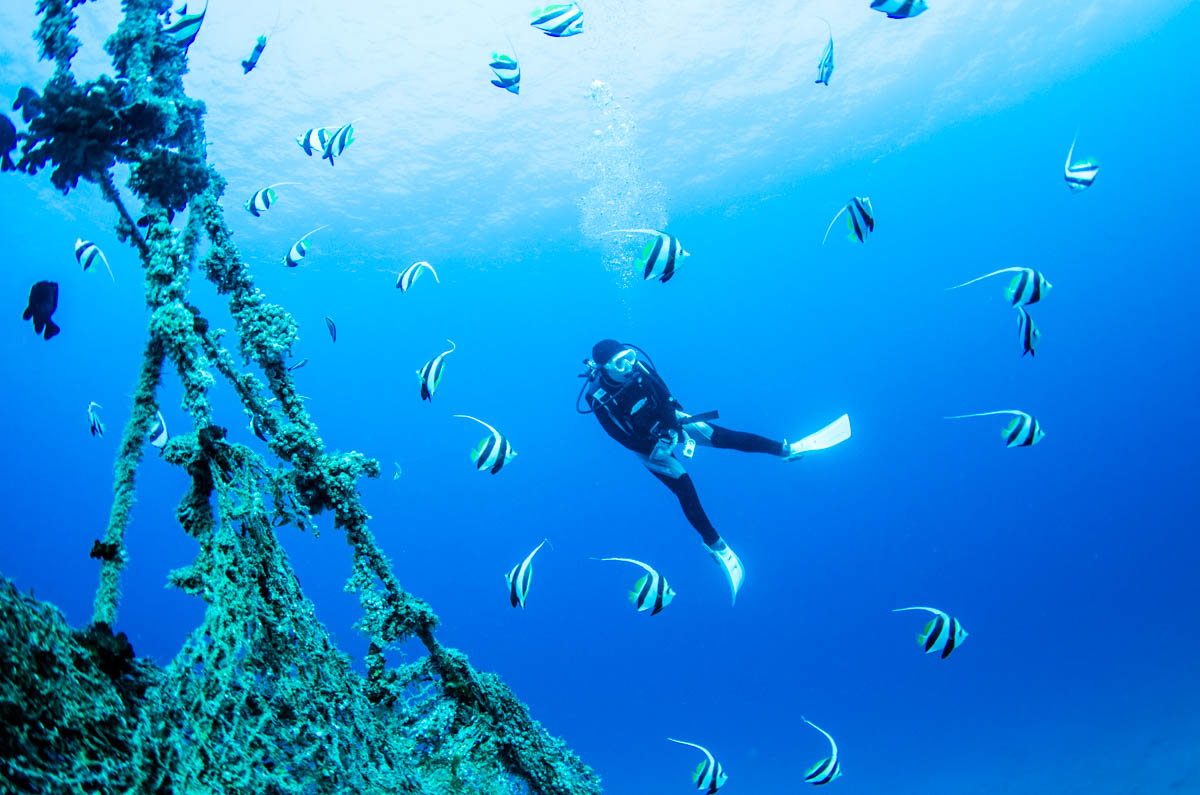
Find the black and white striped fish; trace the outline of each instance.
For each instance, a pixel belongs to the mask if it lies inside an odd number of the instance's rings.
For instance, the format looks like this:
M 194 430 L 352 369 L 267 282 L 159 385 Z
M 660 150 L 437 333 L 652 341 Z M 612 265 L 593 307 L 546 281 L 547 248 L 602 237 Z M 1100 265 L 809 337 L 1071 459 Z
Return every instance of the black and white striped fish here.
M 90 431 L 91 435 L 96 436 L 103 437 L 104 433 L 105 427 L 96 410 L 103 407 L 94 401 L 89 403 L 87 411 L 90 427 Z
M 822 18 L 829 30 L 829 38 L 821 59 L 818 65 L 818 76 L 814 83 L 827 85 L 828 87 L 830 78 L 834 70 L 833 47 L 833 43 L 831 27 L 830 23 Z
M 616 234 L 651 234 L 655 238 L 644 247 L 637 264 L 642 269 L 644 280 L 658 279 L 663 283 L 668 282 L 675 274 L 678 268 L 690 254 L 683 248 L 678 238 L 661 231 L 650 229 L 616 229 L 604 233 L 605 235 Z
M 813 766 L 805 776 L 805 782 L 815 785 L 824 785 L 839 777 L 842 773 L 838 756 L 837 746 L 830 734 L 802 716 L 802 720 L 824 735 L 828 739 L 831 746 L 831 752 L 829 756 L 821 760 Z
M 328 225 L 323 225 L 306 234 L 293 245 L 285 258 L 284 266 L 296 268 L 302 262 L 306 255 L 310 244 L 308 238 L 315 233 L 328 227 Z
M 873 212 L 873 208 L 869 197 L 854 197 L 832 219 L 823 238 L 822 244 L 823 246 L 834 224 L 843 213 L 849 214 L 847 224 L 850 237 L 855 238 L 860 242 L 864 242 L 870 233 L 874 231 L 875 222 Z
M 404 270 L 399 276 L 396 283 L 396 288 L 400 290 L 405 293 L 426 269 L 433 275 L 435 282 L 440 283 L 437 273 L 429 263 L 424 261 L 420 261 L 414 263 Z
M 327 315 L 324 319 L 329 333 L 333 342 L 336 342 L 337 334 L 336 323 L 329 317 Z
M 726 782 L 728 778 L 724 771 L 722 766 L 706 748 L 697 744 L 668 737 L 669 741 L 699 749 L 706 758 L 700 762 L 692 777 L 698 789 L 703 791 L 708 795 L 714 795 Z
M 534 10 L 531 14 L 531 25 L 552 37 L 567 37 L 583 33 L 583 12 L 576 2 L 565 3 L 553 4 Z
M 634 590 L 629 593 L 629 599 L 636 607 L 638 612 L 651 611 L 651 615 L 656 615 L 672 601 L 676 593 L 668 584 L 665 578 L 660 575 L 654 568 L 638 560 L 619 557 L 600 558 L 603 561 L 615 561 L 631 563 L 644 569 L 647 573 L 636 582 Z
M 514 94 L 519 94 L 521 76 L 519 63 L 516 57 L 493 51 L 489 65 L 496 77 L 490 81 L 495 86 L 506 90 Z
M 81 266 L 83 271 L 86 272 L 93 266 L 95 261 L 99 260 L 104 264 L 110 275 L 110 277 L 115 283 L 115 278 L 105 256 L 99 247 L 92 242 L 78 238 L 75 243 L 74 250 L 77 261 Z
M 1040 271 L 1030 267 L 1011 267 L 999 270 L 946 289 L 957 289 L 996 275 L 1004 273 L 1016 273 L 1006 290 L 1006 295 L 1013 306 L 1034 304 L 1041 300 L 1050 290 L 1052 286 Z
M 870 8 L 884 13 L 891 19 L 902 19 L 914 17 L 919 15 L 928 9 L 926 0 L 873 0 Z
M 259 190 L 255 192 L 245 205 L 246 210 L 256 217 L 260 217 L 261 213 L 266 211 L 274 204 L 278 197 L 274 188 L 283 185 L 293 185 L 298 183 L 290 182 L 280 182 Z
M 188 14 L 186 3 L 177 13 L 178 19 L 164 28 L 163 33 L 178 45 L 186 49 L 194 42 L 202 25 L 207 9 L 207 0 L 204 8 L 199 14 Z
M 166 423 L 161 411 L 157 412 L 156 420 L 149 433 L 150 443 L 157 448 L 163 448 L 169 439 Z
M 487 423 L 469 415 L 455 414 L 455 417 L 470 419 L 485 426 L 491 433 L 482 439 L 471 453 L 471 457 L 479 471 L 489 470 L 492 474 L 496 474 L 515 457 L 517 453 L 506 436 Z
M 431 401 L 433 395 L 437 389 L 444 373 L 445 357 L 456 350 L 456 346 L 451 339 L 447 341 L 452 345 L 450 349 L 439 354 L 425 363 L 417 373 L 420 384 L 421 399 Z
M 324 152 L 330 136 L 330 131 L 326 128 L 311 128 L 296 139 L 298 144 L 305 152 L 308 156 L 312 156 L 316 152 Z
M 1040 340 L 1041 335 L 1039 330 L 1024 306 L 1015 306 L 1018 315 L 1019 333 L 1023 348 L 1022 356 L 1028 353 L 1031 357 L 1036 355 L 1036 347 Z
M 1025 412 L 1017 410 L 1000 410 L 988 412 L 950 416 L 945 419 L 953 419 L 1000 415 L 1014 415 L 1014 418 L 1001 433 L 1007 447 L 1030 447 L 1041 441 L 1045 434 L 1036 418 Z
M 1072 162 L 1074 148 L 1077 141 L 1077 135 L 1073 140 L 1067 156 L 1064 171 L 1064 176 L 1068 185 L 1073 192 L 1081 191 L 1091 186 L 1098 175 L 1099 165 L 1096 161 L 1089 159 Z
M 331 166 L 334 165 L 335 158 L 340 157 L 347 147 L 354 142 L 352 121 L 337 129 L 328 139 L 325 143 L 321 159 L 329 159 Z
M 240 63 L 246 75 L 255 68 L 267 43 L 267 38 L 264 34 L 257 37 L 256 43 L 249 57 Z
M 968 634 L 958 621 L 944 612 L 935 608 L 919 606 L 893 609 L 893 612 L 919 610 L 933 613 L 936 617 L 929 621 L 918 636 L 918 641 L 923 647 L 926 653 L 941 652 L 941 658 L 945 659 L 953 651 L 960 646 Z
M 523 608 L 528 595 L 532 579 L 532 561 L 537 552 L 546 544 L 548 540 L 543 540 L 522 562 L 512 568 L 505 578 L 509 588 L 510 603 L 514 608 L 519 606 Z

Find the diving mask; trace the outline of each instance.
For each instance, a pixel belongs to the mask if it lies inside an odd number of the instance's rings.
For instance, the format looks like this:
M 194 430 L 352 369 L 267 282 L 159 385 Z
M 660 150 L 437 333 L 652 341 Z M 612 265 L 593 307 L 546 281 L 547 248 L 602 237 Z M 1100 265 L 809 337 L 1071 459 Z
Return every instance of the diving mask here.
M 605 370 L 612 376 L 624 379 L 631 373 L 637 361 L 637 354 L 633 349 L 627 348 L 614 355 L 604 366 Z

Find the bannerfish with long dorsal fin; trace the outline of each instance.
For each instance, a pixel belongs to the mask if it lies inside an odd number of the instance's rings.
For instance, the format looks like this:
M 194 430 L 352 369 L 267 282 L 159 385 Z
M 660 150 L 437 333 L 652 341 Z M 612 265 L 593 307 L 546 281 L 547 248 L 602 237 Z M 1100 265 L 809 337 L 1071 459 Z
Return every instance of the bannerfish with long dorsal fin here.
M 267 37 L 264 35 L 259 35 L 255 45 L 249 57 L 240 63 L 246 75 L 256 67 L 259 59 L 264 50 L 267 43 Z
M 534 10 L 531 14 L 531 25 L 552 37 L 567 37 L 583 33 L 583 12 L 576 2 L 565 3 L 553 4 Z
M 516 57 L 499 52 L 492 52 L 489 66 L 496 77 L 490 81 L 494 86 L 504 89 L 514 94 L 519 94 L 521 75 L 519 63 Z
M 929 9 L 926 0 L 873 0 L 869 8 L 885 13 L 890 19 L 904 19 L 917 16 Z
M 315 152 L 324 152 L 326 146 L 329 139 L 330 133 L 329 128 L 312 128 L 307 131 L 296 139 L 298 144 L 307 155 L 311 157 Z
M 163 33 L 178 45 L 186 49 L 194 42 L 199 32 L 207 10 L 207 0 L 204 8 L 199 14 L 188 14 L 186 3 L 177 13 L 178 19 L 164 28 Z
M 330 317 L 326 316 L 324 319 L 329 333 L 333 342 L 336 342 L 337 336 L 337 330 L 336 325 Z
M 869 197 L 853 197 L 834 217 L 831 221 L 822 240 L 823 246 L 834 224 L 843 213 L 847 213 L 848 238 L 857 239 L 860 243 L 865 241 L 870 233 L 874 231 L 875 219 L 871 202 Z
M 1081 191 L 1091 186 L 1098 175 L 1099 165 L 1095 160 L 1087 159 L 1072 163 L 1073 153 L 1077 140 L 1077 133 L 1068 152 L 1064 169 L 1064 177 L 1070 189 L 1074 192 Z
M 706 748 L 697 744 L 668 737 L 669 741 L 698 749 L 704 754 L 705 759 L 701 761 L 693 775 L 693 779 L 698 789 L 703 791 L 708 795 L 714 795 L 726 782 L 728 778 L 724 771 L 722 766 Z
M 110 275 L 110 277 L 115 283 L 115 278 L 107 260 L 100 248 L 93 242 L 77 238 L 74 248 L 76 258 L 83 271 L 87 272 L 97 260 L 102 261 Z
M 1040 341 L 1041 335 L 1039 330 L 1026 309 L 1019 305 L 1015 307 L 1018 314 L 1018 327 L 1023 349 L 1022 358 L 1026 353 L 1033 357 L 1036 353 L 1036 347 Z
M 834 69 L 833 46 L 833 42 L 831 26 L 828 21 L 821 18 L 826 24 L 829 31 L 829 38 L 821 59 L 818 65 L 818 76 L 814 83 L 828 85 Z
M 1025 412 L 1017 410 L 1000 410 L 996 411 L 949 416 L 945 419 L 953 419 L 1001 415 L 1014 415 L 1014 418 L 1002 432 L 1006 447 L 1030 447 L 1041 441 L 1045 434 L 1037 419 Z
M 951 290 L 960 288 L 999 274 L 1012 272 L 1016 274 L 1011 281 L 1006 290 L 1006 295 L 1013 306 L 1034 304 L 1041 300 L 1050 290 L 1052 286 L 1041 272 L 1031 267 L 1011 267 L 998 270 L 946 289 Z
M 531 586 L 532 576 L 532 561 L 537 552 L 548 542 L 544 539 L 523 561 L 512 568 L 509 573 L 504 576 L 509 589 L 510 602 L 513 607 L 524 607 Z
M 396 283 L 396 288 L 400 290 L 405 293 L 420 276 L 426 270 L 432 274 L 436 283 L 441 283 L 436 272 L 429 262 L 420 261 L 414 263 L 404 270 L 399 276 Z
M 629 593 L 629 598 L 639 612 L 650 610 L 652 616 L 657 614 L 671 602 L 676 595 L 675 591 L 669 586 L 665 578 L 660 575 L 654 568 L 638 560 L 619 557 L 609 557 L 599 559 L 605 561 L 615 561 L 631 563 L 644 569 L 647 573 L 635 583 L 634 590 Z
M 44 333 L 44 339 L 49 340 L 60 332 L 60 328 L 51 318 L 52 314 L 56 311 L 58 299 L 58 283 L 49 281 L 38 281 L 31 287 L 27 306 L 22 315 L 23 320 L 33 319 L 35 333 L 40 335 Z
M 682 246 L 678 238 L 661 231 L 650 229 L 616 229 L 603 233 L 604 235 L 619 234 L 644 234 L 653 235 L 654 239 L 647 244 L 640 255 L 637 265 L 642 271 L 644 280 L 658 279 L 665 284 L 674 276 L 678 268 L 690 254 Z
M 399 480 L 402 475 L 402 467 L 398 462 L 394 462 L 395 470 L 393 476 L 393 480 Z
M 255 192 L 245 205 L 246 210 L 256 217 L 260 217 L 261 213 L 269 209 L 277 200 L 278 196 L 274 188 L 284 185 L 295 185 L 295 182 L 279 182 L 266 187 Z
M 340 157 L 345 150 L 354 140 L 353 121 L 337 129 L 326 141 L 322 154 L 322 159 L 328 159 L 333 167 L 335 158 Z
M 0 114 L 0 172 L 15 170 L 16 166 L 11 158 L 11 152 L 15 149 L 17 141 L 17 133 L 14 123 L 4 114 Z
M 285 258 L 284 264 L 288 267 L 296 267 L 302 262 L 306 255 L 310 245 L 308 238 L 315 233 L 328 227 L 328 225 L 323 225 L 306 234 L 292 246 Z
M 936 608 L 921 606 L 908 607 L 893 609 L 893 612 L 899 612 L 917 610 L 933 613 L 936 617 L 929 621 L 918 636 L 918 641 L 923 647 L 926 653 L 940 652 L 943 660 L 964 641 L 968 634 L 957 619 Z
M 156 420 L 149 433 L 150 443 L 157 448 L 163 448 L 169 439 L 166 423 L 161 411 L 157 412 Z
M 841 772 L 837 746 L 831 735 L 806 718 L 802 717 L 803 720 L 826 737 L 829 741 L 831 746 L 831 752 L 829 756 L 816 763 L 805 776 L 804 780 L 808 783 L 815 785 L 824 785 L 841 776 Z
M 420 384 L 420 391 L 421 399 L 432 401 L 432 397 L 439 385 L 444 373 L 445 357 L 456 350 L 456 344 L 451 340 L 446 340 L 452 345 L 450 349 L 439 354 L 425 363 L 417 373 Z
M 453 416 L 472 420 L 486 427 L 490 433 L 480 441 L 472 452 L 471 457 L 479 471 L 490 471 L 493 475 L 499 473 L 501 469 L 511 461 L 517 454 L 506 436 L 484 421 L 469 415 L 456 414 Z
M 105 427 L 96 410 L 103 407 L 99 404 L 93 401 L 88 404 L 87 414 L 89 421 L 91 435 L 101 437 L 104 435 Z

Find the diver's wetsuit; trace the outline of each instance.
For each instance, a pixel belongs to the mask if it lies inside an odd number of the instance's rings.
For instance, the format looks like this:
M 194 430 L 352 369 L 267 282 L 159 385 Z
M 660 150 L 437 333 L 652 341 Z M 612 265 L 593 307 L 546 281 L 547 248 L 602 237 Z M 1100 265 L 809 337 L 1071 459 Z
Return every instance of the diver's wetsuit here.
M 687 414 L 681 419 L 682 410 L 661 378 L 651 369 L 639 366 L 624 382 L 613 381 L 601 368 L 586 387 L 586 402 L 608 434 L 628 449 L 636 453 L 651 472 L 676 495 L 688 520 L 710 546 L 720 541 L 720 535 L 712 525 L 701 506 L 695 486 L 679 460 L 672 454 L 664 460 L 652 461 L 650 456 L 661 438 L 669 438 L 674 433 L 677 440 L 681 440 L 685 429 L 697 443 L 719 448 L 782 456 L 783 443 L 753 434 L 728 429 L 706 422 L 687 423 Z

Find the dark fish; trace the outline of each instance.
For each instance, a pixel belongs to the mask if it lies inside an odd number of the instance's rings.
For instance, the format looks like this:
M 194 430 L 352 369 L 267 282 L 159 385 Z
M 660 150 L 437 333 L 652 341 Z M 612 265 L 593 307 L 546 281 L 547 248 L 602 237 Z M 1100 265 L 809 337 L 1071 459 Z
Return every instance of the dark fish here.
M 325 321 L 332 341 L 336 343 L 337 331 L 336 326 L 334 322 L 330 317 L 326 316 Z
M 287 368 L 288 372 L 290 372 L 303 367 L 308 363 L 308 359 L 304 358 L 299 362 Z
M 58 296 L 58 283 L 48 281 L 39 281 L 32 286 L 29 296 L 28 305 L 22 315 L 23 320 L 33 319 L 35 333 L 44 335 L 44 339 L 49 340 L 60 332 L 60 327 L 50 318 L 57 308 Z
M 242 61 L 241 65 L 246 75 L 255 68 L 260 57 L 267 43 L 267 36 L 260 35 L 253 50 L 248 59 Z
M 15 170 L 16 166 L 11 159 L 10 154 L 16 146 L 17 132 L 13 122 L 5 115 L 0 113 L 0 171 L 6 171 Z

